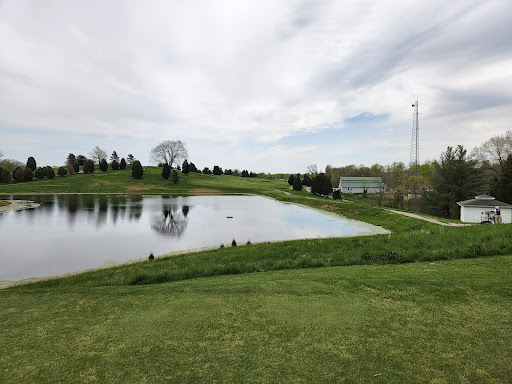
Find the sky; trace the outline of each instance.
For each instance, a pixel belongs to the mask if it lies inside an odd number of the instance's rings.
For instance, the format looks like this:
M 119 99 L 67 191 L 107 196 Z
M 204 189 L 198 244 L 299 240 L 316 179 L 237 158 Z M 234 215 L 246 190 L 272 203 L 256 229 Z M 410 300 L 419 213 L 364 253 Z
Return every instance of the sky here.
M 308 164 L 339 166 L 351 164 L 389 164 L 396 161 L 409 162 L 413 121 L 413 102 L 419 101 L 420 161 L 438 159 L 447 146 L 463 145 L 470 150 L 493 136 L 512 130 L 512 0 L 395 1 L 296 0 L 191 0 L 187 1 L 73 0 L 0 0 L 0 149 L 5 157 L 24 161 L 32 155 L 39 165 L 62 165 L 69 153 L 88 155 L 95 146 L 124 157 L 130 153 L 147 165 L 151 149 L 164 140 L 182 140 L 188 148 L 189 160 L 201 168 L 214 166 L 258 172 L 305 172 Z

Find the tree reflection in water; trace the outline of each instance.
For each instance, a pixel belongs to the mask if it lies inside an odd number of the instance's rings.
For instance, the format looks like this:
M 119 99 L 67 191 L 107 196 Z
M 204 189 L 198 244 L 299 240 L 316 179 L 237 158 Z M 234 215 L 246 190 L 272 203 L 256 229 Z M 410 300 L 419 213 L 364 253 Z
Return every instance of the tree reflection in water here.
M 151 227 L 155 232 L 168 237 L 180 237 L 184 232 L 188 224 L 188 220 L 187 216 L 190 209 L 190 206 L 183 206 L 180 210 L 178 205 L 174 204 L 163 205 L 161 213 L 152 217 L 151 220 Z

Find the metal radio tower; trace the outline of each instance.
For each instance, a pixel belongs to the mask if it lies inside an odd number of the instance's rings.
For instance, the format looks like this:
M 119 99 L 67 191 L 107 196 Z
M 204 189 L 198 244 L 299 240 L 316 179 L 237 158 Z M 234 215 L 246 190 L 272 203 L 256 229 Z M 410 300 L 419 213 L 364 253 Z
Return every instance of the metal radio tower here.
M 410 172 L 413 174 L 419 174 L 419 136 L 418 101 L 416 100 L 412 106 L 414 108 L 413 119 L 412 136 L 411 141 L 410 164 Z

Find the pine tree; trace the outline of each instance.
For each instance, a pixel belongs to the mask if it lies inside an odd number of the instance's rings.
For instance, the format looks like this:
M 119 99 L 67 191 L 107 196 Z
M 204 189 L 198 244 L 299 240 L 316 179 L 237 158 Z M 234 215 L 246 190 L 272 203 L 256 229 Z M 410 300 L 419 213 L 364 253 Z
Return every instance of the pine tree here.
M 172 173 L 172 181 L 174 184 L 178 183 L 179 179 L 179 178 L 178 174 L 176 170 L 173 170 Z
M 299 177 L 295 177 L 293 185 L 293 190 L 297 191 L 301 191 L 302 189 L 302 185 L 301 181 Z
M 27 167 L 30 168 L 31 171 L 35 171 L 36 167 L 36 159 L 35 161 L 34 157 L 29 157 L 26 164 Z
M 186 175 L 190 172 L 190 166 L 187 160 L 185 159 L 182 165 L 182 173 Z
M 83 155 L 78 155 L 77 158 L 77 160 L 79 164 L 79 166 L 82 166 L 86 163 L 84 162 L 88 159 Z
M 501 172 L 499 176 L 493 179 L 490 185 L 489 190 L 490 194 L 496 198 L 496 199 L 507 203 L 512 204 L 512 155 L 509 155 L 506 160 L 502 163 L 501 168 Z
M 83 167 L 83 173 L 85 174 L 89 174 L 94 172 L 95 170 L 95 164 L 93 160 L 89 159 L 87 159 L 84 164 Z
M 45 176 L 49 179 L 54 179 L 55 177 L 55 173 L 52 167 L 51 166 L 48 166 L 44 167 L 45 172 Z
M 171 173 L 171 169 L 169 165 L 166 163 L 165 163 L 162 170 L 162 177 L 163 179 L 168 180 Z
M 141 164 L 140 161 L 137 160 L 136 159 L 132 165 L 132 177 L 136 179 L 142 179 L 143 173 L 143 169 Z
M 35 177 L 39 179 L 44 179 L 45 177 L 45 170 L 44 168 L 38 167 L 35 171 Z
M 67 173 L 67 171 L 65 167 L 61 166 L 62 167 L 59 167 L 58 171 L 58 175 L 62 177 L 66 175 Z
M 79 171 L 79 164 L 78 160 L 75 159 L 72 164 L 73 168 L 75 173 L 78 173 Z
M 295 179 L 293 175 L 290 175 L 288 179 L 288 184 L 292 186 L 293 186 L 294 182 L 294 178 Z
M 121 170 L 125 170 L 126 168 L 126 160 L 123 158 L 121 158 L 120 164 L 120 168 Z
M 105 159 L 103 157 L 100 162 L 99 167 L 101 171 L 106 172 L 108 168 L 108 165 Z
M 73 163 L 76 159 L 75 155 L 72 153 L 70 153 L 67 158 L 66 160 L 66 164 L 73 164 Z
M 216 175 L 222 175 L 223 173 L 222 168 L 218 167 L 220 166 L 215 165 L 213 170 L 213 174 Z

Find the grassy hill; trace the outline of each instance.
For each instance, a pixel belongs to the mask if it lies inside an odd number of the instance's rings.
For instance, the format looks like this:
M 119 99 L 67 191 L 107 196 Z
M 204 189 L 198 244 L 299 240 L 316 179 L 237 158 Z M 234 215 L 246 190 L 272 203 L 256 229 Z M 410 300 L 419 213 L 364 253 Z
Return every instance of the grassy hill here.
M 512 381 L 512 235 L 511 225 L 450 228 L 403 216 L 361 202 L 343 203 L 289 190 L 287 181 L 193 174 L 182 176 L 176 185 L 160 178 L 160 169 L 148 167 L 142 180 L 132 180 L 129 170 L 57 178 L 53 180 L 0 185 L 0 195 L 42 193 L 255 193 L 332 212 L 388 228 L 393 234 L 358 238 L 303 240 L 236 247 L 160 259 L 7 289 L 0 292 L 0 383 L 37 382 L 90 383 L 235 382 L 268 383 L 277 382 L 310 383 L 357 382 L 507 383 Z

